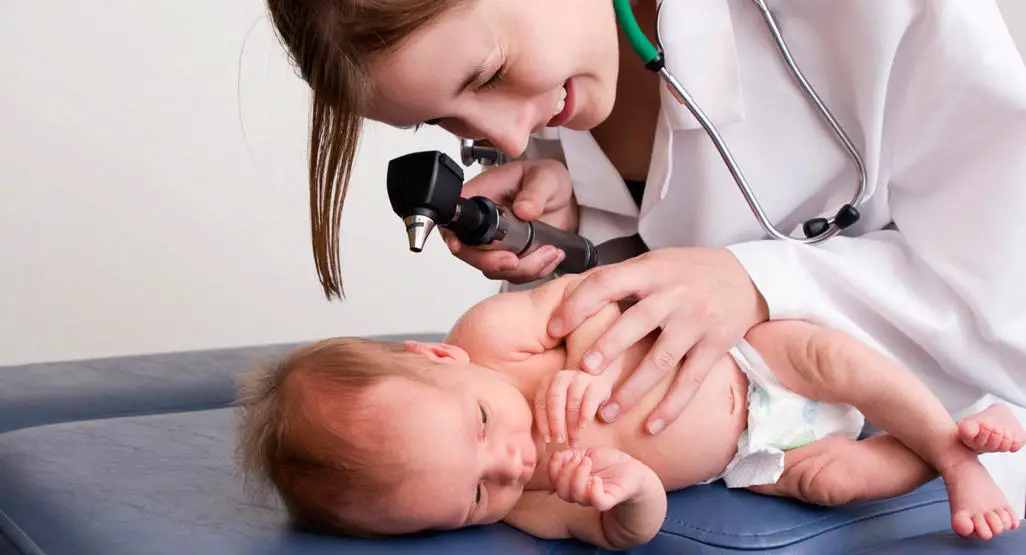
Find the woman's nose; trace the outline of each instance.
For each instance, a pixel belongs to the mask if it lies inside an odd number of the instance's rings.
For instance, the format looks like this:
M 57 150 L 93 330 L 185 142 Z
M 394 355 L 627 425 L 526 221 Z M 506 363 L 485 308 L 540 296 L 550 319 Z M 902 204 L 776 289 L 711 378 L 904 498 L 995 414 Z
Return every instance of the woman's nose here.
M 536 107 L 532 103 L 521 101 L 498 104 L 486 109 L 487 113 L 480 114 L 474 127 L 477 135 L 482 136 L 488 140 L 508 157 L 517 157 L 523 154 L 531 134 L 540 123 Z

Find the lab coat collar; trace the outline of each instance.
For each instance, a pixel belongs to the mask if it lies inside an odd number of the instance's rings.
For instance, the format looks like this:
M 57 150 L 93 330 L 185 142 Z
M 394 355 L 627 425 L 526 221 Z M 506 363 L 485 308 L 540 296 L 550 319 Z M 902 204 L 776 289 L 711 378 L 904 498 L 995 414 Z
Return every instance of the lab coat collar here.
M 666 67 L 683 85 L 713 124 L 718 126 L 743 119 L 744 111 L 732 17 L 727 0 L 659 0 L 658 35 L 659 46 L 664 50 Z M 535 134 L 534 138 L 559 142 L 565 162 L 573 180 L 576 198 L 579 204 L 619 215 L 639 217 L 639 210 L 618 172 L 602 151 L 590 132 L 559 128 L 547 128 Z M 647 188 L 659 191 L 656 201 L 666 196 L 672 162 L 673 131 L 701 129 L 701 125 L 686 107 L 678 102 L 667 87 L 661 89 L 661 110 Z
M 603 152 L 590 131 L 578 131 L 562 128 L 559 134 L 566 164 L 573 181 L 576 200 L 581 205 L 625 216 L 638 216 L 637 206 L 619 173 Z
M 658 0 L 659 14 L 657 23 L 659 46 L 664 52 L 666 69 L 674 75 L 714 125 L 720 125 L 742 120 L 745 116 L 733 22 L 728 0 Z M 665 111 L 672 131 L 701 129 L 701 125 L 686 107 L 677 101 L 667 85 L 661 89 L 661 105 Z

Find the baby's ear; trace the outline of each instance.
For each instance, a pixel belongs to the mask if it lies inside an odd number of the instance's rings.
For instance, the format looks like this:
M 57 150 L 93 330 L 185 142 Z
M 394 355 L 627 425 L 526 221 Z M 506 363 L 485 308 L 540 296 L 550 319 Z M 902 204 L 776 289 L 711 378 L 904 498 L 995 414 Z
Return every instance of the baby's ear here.
M 449 361 L 456 361 L 465 363 L 469 362 L 469 355 L 461 348 L 453 345 L 442 343 L 430 343 L 408 340 L 403 342 L 407 351 L 425 356 L 433 360 L 444 362 Z

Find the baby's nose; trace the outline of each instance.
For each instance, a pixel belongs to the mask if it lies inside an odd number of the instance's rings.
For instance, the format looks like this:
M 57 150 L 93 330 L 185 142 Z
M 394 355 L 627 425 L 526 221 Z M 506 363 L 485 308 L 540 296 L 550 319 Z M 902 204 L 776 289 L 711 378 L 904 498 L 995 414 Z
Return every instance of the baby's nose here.
M 515 443 L 511 442 L 496 450 L 494 464 L 494 479 L 502 483 L 514 483 L 520 480 L 523 470 L 520 449 Z

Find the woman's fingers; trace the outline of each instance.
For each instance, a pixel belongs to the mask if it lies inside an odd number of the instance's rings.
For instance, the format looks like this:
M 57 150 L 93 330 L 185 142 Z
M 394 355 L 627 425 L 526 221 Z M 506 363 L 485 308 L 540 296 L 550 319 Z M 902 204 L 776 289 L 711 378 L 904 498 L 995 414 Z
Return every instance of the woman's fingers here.
M 679 364 L 700 336 L 701 332 L 697 326 L 679 322 L 679 319 L 673 319 L 677 326 L 667 325 L 636 369 L 612 394 L 609 402 L 602 407 L 599 414 L 605 422 L 613 422 L 619 415 L 629 411 L 655 386 L 676 372 Z M 649 417 L 649 428 L 654 423 L 654 419 Z M 673 420 L 663 420 L 663 426 L 668 422 Z
M 482 271 L 487 278 L 495 280 L 504 280 L 514 283 L 522 283 L 541 279 L 551 274 L 565 258 L 565 253 L 556 247 L 545 246 L 518 260 L 514 254 L 512 262 L 501 261 L 502 267 L 493 272 L 489 267 L 488 259 L 482 258 L 481 262 L 483 266 Z
M 576 225 L 572 203 L 572 186 L 566 168 L 555 159 L 512 163 L 481 173 L 466 184 L 462 192 L 463 197 L 482 196 L 504 206 L 511 206 L 515 215 L 525 221 L 540 220 L 563 229 Z M 521 283 L 538 280 L 550 275 L 562 261 L 566 254 L 553 246 L 545 246 L 522 258 L 513 253 L 483 246 L 462 245 L 450 231 L 443 229 L 442 234 L 451 253 L 466 263 L 478 269 L 489 279 Z
M 517 257 L 515 253 L 494 249 L 484 249 L 462 245 L 450 231 L 444 231 L 445 241 L 451 253 L 466 263 L 478 269 L 489 279 L 510 281 L 512 283 L 522 283 L 540 279 L 552 273 L 565 257 L 565 252 L 555 247 L 546 245 L 521 258 Z
M 511 206 L 518 217 L 524 220 L 535 220 L 550 212 L 568 205 L 572 196 L 572 186 L 568 170 L 556 160 L 545 159 L 507 164 L 481 173 L 466 183 L 462 192 L 463 197 L 483 196 L 505 206 Z
M 674 309 L 670 298 L 662 294 L 656 294 L 636 304 L 628 309 L 599 337 L 588 348 L 582 359 L 582 366 L 585 371 L 594 374 L 600 374 L 610 361 L 615 360 L 630 347 L 653 331 L 660 328 Z
M 639 268 L 644 268 L 629 261 L 599 269 L 587 276 L 563 301 L 555 312 L 549 323 L 548 332 L 555 337 L 564 337 L 578 327 L 584 321 L 595 314 L 610 302 L 616 302 L 637 292 L 642 285 L 652 280 L 652 276 L 639 275 Z M 598 366 L 604 369 L 604 363 Z
M 693 398 L 723 351 L 707 339 L 703 339 L 689 350 L 667 393 L 648 418 L 646 426 L 646 430 L 653 435 L 660 433 L 670 422 L 675 421 L 681 414 Z

